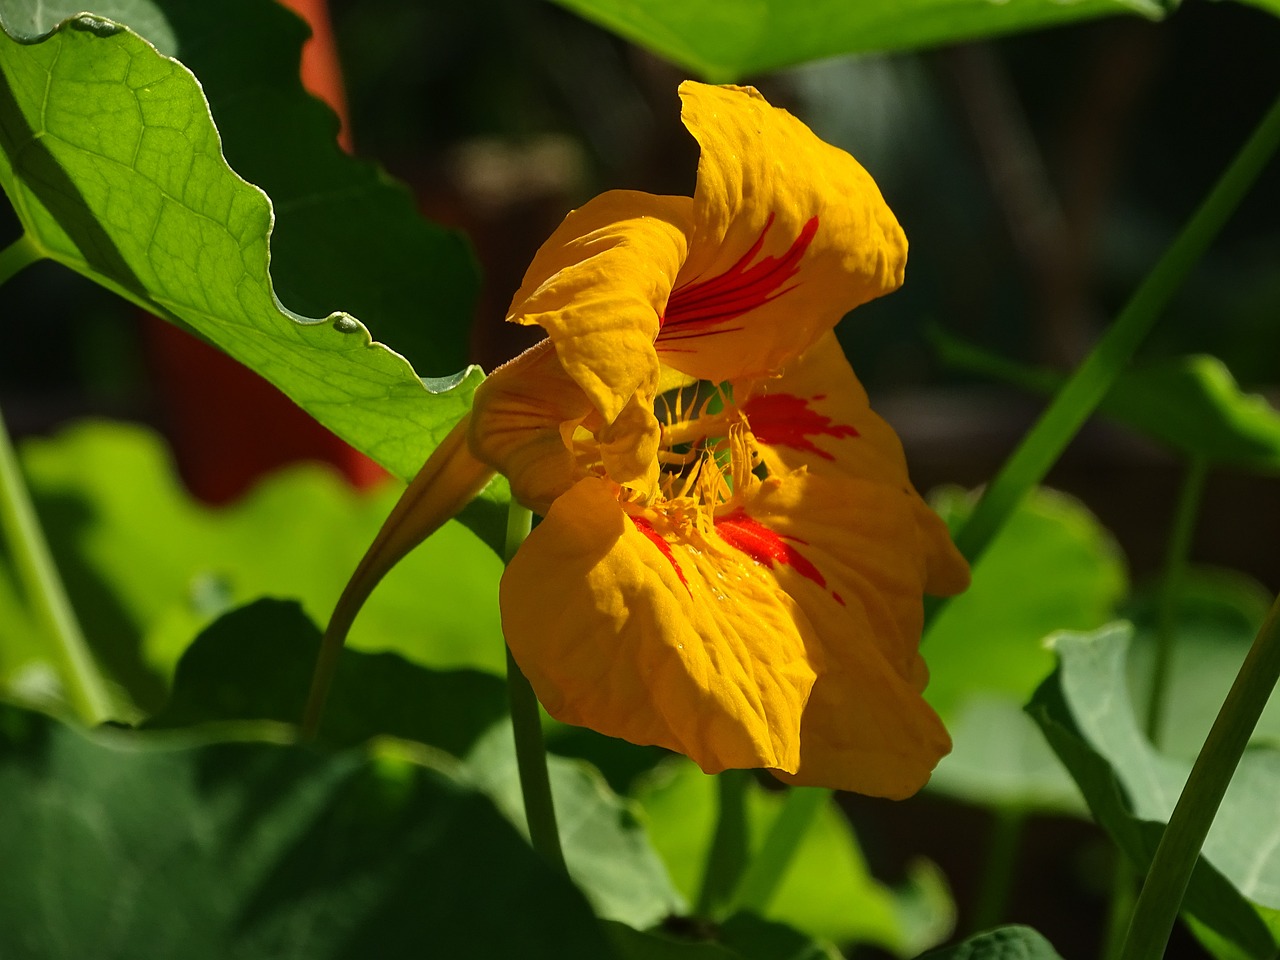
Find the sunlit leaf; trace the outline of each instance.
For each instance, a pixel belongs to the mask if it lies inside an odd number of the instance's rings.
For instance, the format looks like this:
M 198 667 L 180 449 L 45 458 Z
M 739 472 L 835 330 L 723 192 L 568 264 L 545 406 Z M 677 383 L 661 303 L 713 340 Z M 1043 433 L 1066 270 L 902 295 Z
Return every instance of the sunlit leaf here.
M 634 803 L 613 793 L 597 770 L 583 762 L 550 755 L 548 763 L 560 837 L 569 871 L 602 917 L 619 921 L 643 929 L 684 910 L 685 904 L 649 840 Z M 490 794 L 521 831 L 527 828 L 510 724 L 494 727 L 466 758 L 473 782 Z
M 997 4 L 986 0 L 863 0 L 857 3 L 836 0 L 650 0 L 640 4 L 629 0 L 557 0 L 561 5 L 707 79 L 720 83 L 785 66 L 846 53 L 910 49 L 945 44 L 1108 15 L 1137 14 L 1157 20 L 1167 12 L 1165 5 L 1153 0 L 1022 0 Z
M 1062 960 L 1050 942 L 1031 927 L 1011 925 L 1002 927 L 973 936 L 957 944 L 935 950 L 923 955 L 919 960 Z
M 1126 658 L 1131 630 L 1121 623 L 1090 634 L 1062 634 L 1053 645 L 1061 663 L 1057 671 L 1039 688 L 1028 709 L 1081 789 L 1097 822 L 1107 831 L 1140 872 L 1146 871 L 1191 767 L 1189 762 L 1156 752 L 1140 731 L 1127 687 Z M 1280 924 L 1272 926 L 1280 916 L 1280 823 L 1275 816 L 1275 798 L 1280 795 L 1280 750 L 1255 745 L 1245 753 L 1210 830 L 1183 902 L 1183 912 L 1212 933 L 1214 942 L 1230 945 L 1219 956 L 1275 957 Z
M 346 312 L 311 321 L 278 301 L 268 270 L 273 213 L 268 197 L 228 168 L 200 85 L 188 70 L 131 32 L 96 17 L 69 20 L 39 42 L 20 43 L 0 33 L 0 180 L 27 232 L 46 254 L 151 310 L 195 331 L 271 381 L 317 419 L 404 479 L 415 473 L 427 453 L 466 409 L 480 374 L 474 369 L 447 379 L 422 382 L 404 358 L 372 340 L 364 325 Z M 345 245 L 314 261 L 305 236 L 314 228 L 319 243 L 331 230 L 346 229 L 346 210 L 363 198 L 378 208 L 377 174 L 362 167 L 355 185 L 330 146 L 328 165 L 311 160 L 290 205 L 300 209 L 324 193 L 332 219 L 322 230 L 295 210 L 285 235 L 303 237 L 288 256 L 291 294 L 305 288 L 326 302 L 347 292 L 341 285 L 313 284 L 311 271 L 332 270 Z M 465 296 L 435 294 L 423 287 L 414 306 L 442 336 L 441 344 L 460 344 Z M 382 256 L 377 249 L 351 255 L 345 265 L 357 270 L 366 258 Z M 441 346 L 443 370 L 456 367 L 458 350 Z M 219 8 L 207 16 L 223 18 L 220 30 L 240 27 Z M 0 6 L 16 20 L 30 5 Z M 286 164 L 286 157 L 265 158 L 255 154 L 265 166 Z M 390 206 L 408 207 L 407 196 L 398 191 Z M 434 316 L 433 309 L 451 303 L 452 315 Z M 417 247 L 412 256 L 449 257 Z M 350 241 L 360 247 L 360 235 L 352 226 Z M 346 309 L 349 304 L 334 302 L 322 309 Z M 457 241 L 447 237 L 446 246 L 457 254 Z M 400 255 L 385 254 L 406 270 Z M 286 56 L 276 69 L 292 69 Z M 257 97 L 242 110 L 259 109 Z M 403 279 L 421 283 L 421 272 Z M 457 271 L 470 284 L 470 269 Z M 298 305 L 313 310 L 319 299 Z M 266 124 L 283 124 L 275 114 Z
M 1111 536 L 1080 503 L 1060 493 L 1039 489 L 1020 507 L 975 567 L 971 589 L 951 601 L 930 627 L 921 648 L 931 670 L 926 696 L 948 723 L 955 747 L 937 768 L 929 787 L 970 802 L 1037 809 L 1079 810 L 1078 793 L 1021 708 L 1041 681 L 1051 672 L 1055 660 L 1042 641 L 1054 631 L 1093 629 L 1113 619 L 1128 587 L 1124 561 Z M 963 493 L 947 492 L 934 502 L 945 518 L 966 516 L 972 505 Z
M 0 847 L 6 854 L 0 877 L 0 955 L 45 960 L 228 960 L 336 960 L 353 957 L 418 958 L 424 955 L 599 960 L 612 953 L 581 895 L 540 860 L 483 795 L 388 748 L 372 755 L 353 750 L 327 757 L 313 750 L 258 742 L 194 744 L 168 734 L 73 731 L 35 714 L 0 705 Z
M 261 600 L 223 615 L 191 644 L 178 665 L 168 706 L 146 724 L 147 728 L 174 728 L 219 721 L 272 720 L 295 724 L 301 719 L 320 642 L 320 631 L 293 601 Z M 494 675 L 471 671 L 431 671 L 390 653 L 374 654 L 344 649 L 319 733 L 325 742 L 341 746 L 354 745 L 381 734 L 423 743 L 461 758 L 478 738 L 507 713 L 506 684 Z
M 767 911 L 767 918 L 836 942 L 870 943 L 907 957 L 938 941 L 921 942 L 919 933 L 949 928 L 950 904 L 944 892 L 923 871 L 911 881 L 934 886 L 927 900 L 947 915 L 940 924 L 936 913 L 922 918 L 902 908 L 901 899 L 911 898 L 915 890 L 894 891 L 871 877 L 849 823 L 834 806 L 827 805 L 815 819 Z M 704 775 L 690 762 L 674 759 L 660 768 L 639 794 L 654 845 L 667 863 L 677 887 L 692 899 L 701 883 L 705 854 L 714 828 L 717 806 L 714 778 Z M 753 787 L 748 795 L 749 842 L 756 850 L 781 808 L 782 796 Z
M 298 466 L 269 478 L 235 506 L 214 511 L 192 500 L 181 487 L 159 439 L 140 427 L 98 422 L 76 426 L 51 439 L 24 443 L 19 453 L 39 513 L 74 604 L 93 647 L 112 677 L 125 685 L 144 711 L 163 703 L 168 677 L 192 638 L 222 612 L 263 595 L 297 598 L 312 621 L 325 623 L 344 584 L 399 493 L 394 484 L 371 494 L 358 494 L 325 467 Z M 506 668 L 495 599 L 501 561 L 457 524 L 449 524 L 389 573 L 358 618 L 349 641 L 357 649 L 396 651 L 417 663 L 439 669 L 470 667 L 500 673 Z

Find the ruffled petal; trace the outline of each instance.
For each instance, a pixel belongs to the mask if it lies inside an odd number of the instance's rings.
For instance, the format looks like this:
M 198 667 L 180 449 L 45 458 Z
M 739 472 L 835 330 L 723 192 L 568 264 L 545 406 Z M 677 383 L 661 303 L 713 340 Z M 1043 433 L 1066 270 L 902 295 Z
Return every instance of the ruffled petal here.
M 664 362 L 692 376 L 717 382 L 769 374 L 804 351 L 854 307 L 897 288 L 902 282 L 907 247 L 905 237 L 870 175 L 848 154 L 823 142 L 788 112 L 772 107 L 753 88 L 709 86 L 689 81 L 681 85 L 682 120 L 701 146 L 689 252 L 666 306 L 656 348 Z
M 776 474 L 802 467 L 817 475 L 850 477 L 885 486 L 907 498 L 915 523 L 909 534 L 926 565 L 925 591 L 937 595 L 952 595 L 968 588 L 969 566 L 956 549 L 942 520 L 931 510 L 911 485 L 901 442 L 891 427 L 871 409 L 866 393 L 849 364 L 833 332 L 828 332 L 807 352 L 790 363 L 777 376 L 737 386 L 743 409 L 767 467 Z
M 816 643 L 807 621 L 779 586 L 772 570 L 713 536 L 698 541 L 696 530 L 664 535 L 643 517 L 632 520 L 617 502 L 617 488 L 605 480 L 584 479 L 557 500 L 514 557 L 502 580 L 500 599 L 504 631 L 515 657 L 551 716 L 641 744 L 656 744 L 687 754 L 709 773 L 724 769 L 764 767 L 795 771 L 800 757 L 800 722 L 819 665 L 812 662 Z
M 612 424 L 637 395 L 645 405 L 651 403 L 659 380 L 659 365 L 653 344 L 659 328 L 659 318 L 686 255 L 692 200 L 682 197 L 662 197 L 631 191 L 610 191 L 570 213 L 537 253 L 512 301 L 508 320 L 543 326 L 554 343 L 563 366 L 607 424 Z

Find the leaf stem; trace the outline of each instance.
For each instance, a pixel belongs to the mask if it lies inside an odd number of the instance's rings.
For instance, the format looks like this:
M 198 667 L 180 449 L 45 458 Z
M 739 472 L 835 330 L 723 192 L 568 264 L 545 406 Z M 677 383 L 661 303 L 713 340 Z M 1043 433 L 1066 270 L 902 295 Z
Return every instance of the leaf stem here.
M 730 904 L 730 912 L 740 909 L 763 915 L 768 908 L 790 865 L 815 817 L 833 795 L 833 790 L 816 787 L 792 787 L 788 790 L 782 809 L 772 824 L 759 851 L 751 858 L 738 883 Z
M 746 818 L 746 792 L 753 776 L 748 770 L 730 769 L 716 775 L 719 805 L 715 830 L 708 851 L 701 887 L 695 908 L 695 916 L 710 919 L 720 915 L 730 904 L 732 897 L 740 882 L 749 851 Z
M 568 874 L 561 846 L 548 770 L 539 703 L 530 683 L 517 664 L 508 645 L 506 649 L 508 697 L 512 721 L 518 772 L 531 844 L 556 870 Z M 531 529 L 532 516 L 530 511 L 512 499 L 509 506 L 504 559 L 508 564 Z
M 1074 372 L 1048 408 L 1001 469 L 956 538 L 957 546 L 972 563 L 980 556 L 1028 492 L 1041 481 L 1086 420 L 1103 399 L 1199 257 L 1204 253 L 1280 144 L 1280 101 L 1278 97 L 1222 176 L 1083 363 Z
M 992 811 L 993 817 L 992 829 L 987 846 L 987 854 L 976 898 L 970 931 L 977 933 L 994 928 L 1004 919 L 1012 892 L 1026 817 L 1022 811 L 1011 808 L 997 808 Z
M 1150 690 L 1146 720 L 1146 732 L 1153 745 L 1158 746 L 1164 718 L 1168 681 L 1173 653 L 1179 596 L 1186 569 L 1190 546 L 1202 497 L 1208 466 L 1205 457 L 1195 457 L 1190 464 L 1180 490 L 1166 554 L 1158 603 L 1156 641 L 1150 679 Z
M 0 251 L 0 285 L 5 283 L 24 268 L 37 261 L 44 258 L 44 255 L 28 234 L 24 235 Z
M 53 646 L 67 700 L 78 717 L 87 725 L 95 725 L 111 717 L 111 706 L 107 688 L 80 628 L 58 573 L 22 476 L 6 426 L 0 416 L 0 532 L 10 549 L 13 562 L 28 602 Z M 0 255 L 0 263 L 10 253 L 11 247 Z
M 1196 860 L 1222 799 L 1259 718 L 1280 676 L 1280 597 L 1277 597 L 1241 668 L 1197 758 L 1160 841 L 1135 906 L 1121 956 L 1122 960 L 1158 960 L 1163 954 Z

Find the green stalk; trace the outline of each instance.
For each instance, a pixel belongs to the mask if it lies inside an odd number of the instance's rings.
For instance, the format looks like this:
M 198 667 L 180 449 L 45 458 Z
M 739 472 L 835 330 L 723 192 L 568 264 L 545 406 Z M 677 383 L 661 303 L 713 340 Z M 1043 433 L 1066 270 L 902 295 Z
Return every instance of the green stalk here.
M 763 916 L 772 901 L 800 844 L 817 814 L 835 793 L 830 789 L 814 787 L 793 787 L 788 790 L 782 809 L 772 824 L 758 853 L 751 859 L 742 875 L 730 904 L 730 910 L 747 910 Z
M 20 471 L 7 429 L 0 416 L 0 532 L 9 547 L 17 575 L 23 587 L 27 601 L 46 635 L 52 642 L 67 700 L 78 717 L 87 725 L 95 725 L 111 717 L 111 707 L 106 685 L 89 650 L 59 576 Z M 0 257 L 0 270 L 10 266 L 11 246 Z
M 695 908 L 695 915 L 702 918 L 713 919 L 723 914 L 730 905 L 734 892 L 739 884 L 749 851 L 746 818 L 746 792 L 752 776 L 749 771 L 732 769 L 720 773 L 716 778 L 719 802 L 716 829 L 709 847 L 701 887 Z
M 1186 276 L 1211 243 L 1280 144 L 1280 100 L 1279 96 L 1217 183 L 1081 366 L 1074 372 L 1032 430 L 1025 437 L 992 482 L 955 541 L 969 561 L 975 562 L 1029 491 L 1040 482 L 1112 386 Z
M 1208 468 L 1207 461 L 1202 457 L 1196 457 L 1191 463 L 1180 491 L 1164 565 L 1157 614 L 1156 642 L 1150 680 L 1150 694 L 1146 719 L 1146 733 L 1153 744 L 1158 746 L 1163 721 L 1176 626 L 1179 595 L 1186 569 L 1190 546 L 1201 501 Z
M 987 854 L 975 902 L 971 931 L 976 933 L 988 930 L 996 926 L 1004 919 L 1013 889 L 1026 816 L 1024 812 L 1010 808 L 993 809 L 992 831 L 987 846 Z
M 24 235 L 0 251 L 0 285 L 6 282 L 13 276 L 29 265 L 44 257 L 44 255 L 28 235 Z
M 562 873 L 568 873 L 561 847 L 549 777 L 539 703 L 529 682 L 518 666 L 508 645 L 506 654 L 508 697 L 512 721 L 518 771 L 531 845 L 548 862 Z M 513 499 L 509 507 L 504 559 L 508 564 L 531 529 L 532 513 Z
M 1163 954 L 1197 857 L 1230 781 L 1259 718 L 1280 676 L 1280 596 L 1276 599 L 1237 676 L 1197 758 L 1159 844 L 1136 904 L 1121 956 L 1122 960 L 1159 960 Z

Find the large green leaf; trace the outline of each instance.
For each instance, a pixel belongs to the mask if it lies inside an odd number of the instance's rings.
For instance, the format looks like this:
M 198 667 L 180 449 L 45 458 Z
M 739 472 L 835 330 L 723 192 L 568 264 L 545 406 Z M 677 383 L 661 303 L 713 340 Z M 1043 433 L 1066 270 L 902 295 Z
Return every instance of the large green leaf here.
M 371 754 L 350 751 L 327 757 L 312 750 L 259 742 L 198 745 L 170 735 L 74 731 L 40 716 L 0 705 L 0 843 L 6 866 L 0 873 L 0 955 L 38 960 L 269 960 L 338 960 L 342 958 L 494 957 L 607 959 L 612 953 L 581 895 L 539 859 L 486 798 L 437 770 L 423 767 L 389 744 Z
M 1071 782 L 1021 708 L 1055 663 L 1042 639 L 1055 631 L 1093 629 L 1112 619 L 1128 588 L 1124 562 L 1113 540 L 1086 508 L 1067 496 L 1039 489 L 1021 506 L 976 566 L 970 590 L 950 602 L 930 627 L 921 648 L 931 671 L 926 696 L 947 722 L 954 740 L 954 751 L 940 762 L 929 787 L 973 803 L 1041 809 L 1078 810 L 1081 806 Z M 964 494 L 955 491 L 942 494 L 934 505 L 952 521 L 966 515 L 972 504 Z
M 167 679 L 193 637 L 221 613 L 263 595 L 297 598 L 312 621 L 325 623 L 346 580 L 399 493 L 394 484 L 371 494 L 357 494 L 329 469 L 302 465 L 270 477 L 234 506 L 214 511 L 192 500 L 181 487 L 158 437 L 139 427 L 97 422 L 71 428 L 54 438 L 23 444 L 20 456 L 34 500 L 80 620 L 102 664 L 145 711 L 163 703 Z M 352 630 L 350 645 L 363 650 L 393 650 L 420 664 L 439 669 L 469 667 L 502 674 L 505 664 L 496 599 L 501 562 L 457 524 L 448 524 L 391 572 L 373 595 Z M 6 663 L 5 684 L 28 660 Z
M 1044 937 L 1032 928 L 1012 925 L 998 928 L 975 935 L 959 943 L 927 953 L 919 960 L 1060 960 L 1060 955 Z
M 910 956 L 935 943 L 949 930 L 953 915 L 950 901 L 936 876 L 925 868 L 917 872 L 903 891 L 894 891 L 872 878 L 848 821 L 833 804 L 820 811 L 803 840 L 767 911 L 767 918 L 833 941 L 874 944 L 902 956 Z M 658 769 L 639 794 L 654 845 L 665 860 L 679 889 L 692 899 L 701 884 L 705 856 L 715 825 L 717 806 L 715 781 L 686 760 L 674 759 Z M 781 808 L 781 795 L 752 786 L 747 799 L 749 846 L 757 850 Z M 908 908 L 907 903 L 929 905 L 925 912 Z
M 310 321 L 278 301 L 268 269 L 274 209 L 265 194 L 239 177 L 227 164 L 200 85 L 184 65 L 162 55 L 135 33 L 88 15 L 66 21 L 39 41 L 20 42 L 0 33 L 0 181 L 31 238 L 44 253 L 163 316 L 190 328 L 270 380 L 325 425 L 404 479 L 415 473 L 427 453 L 466 409 L 480 374 L 476 369 L 444 380 L 421 381 L 403 357 L 372 340 L 366 326 L 345 312 Z M 348 290 L 344 282 L 317 279 L 345 268 L 359 272 L 367 260 L 386 257 L 410 287 L 459 256 L 457 241 L 442 235 L 395 255 L 368 233 L 392 207 L 407 211 L 408 199 L 398 191 L 390 201 L 372 169 L 343 166 L 332 145 L 306 162 L 283 153 L 295 131 L 305 133 L 303 148 L 315 148 L 314 124 L 287 112 L 257 120 L 260 130 L 243 138 L 262 142 L 264 128 L 280 137 L 277 151 L 244 150 L 287 193 L 290 206 L 281 222 L 289 291 L 304 309 L 338 309 Z M 441 368 L 456 368 L 468 294 L 457 290 L 474 282 L 469 265 L 441 278 L 441 290 L 422 285 L 408 306 L 437 322 L 417 326 L 438 331 Z M 291 70 L 297 54 L 286 45 L 258 47 L 252 30 L 229 37 L 219 31 L 243 29 L 220 6 L 185 4 L 173 7 L 197 22 L 201 5 L 215 23 L 213 47 L 243 47 L 250 59 L 275 60 L 274 75 Z M 256 81 L 235 89 L 220 82 L 229 99 L 246 97 L 239 112 L 228 110 L 228 121 L 262 108 L 271 64 L 249 73 Z M 344 242 L 321 257 L 310 243 L 349 229 L 353 253 Z M 352 297 L 363 309 L 380 310 L 383 302 L 369 290 Z M 237 70 L 224 52 L 207 54 L 210 67 Z M 32 13 L 30 3 L 4 9 L 7 23 Z M 291 158 L 304 173 L 290 191 Z M 210 36 L 197 36 L 191 47 L 212 42 Z M 432 316 L 439 304 L 448 304 L 443 316 Z
M 548 766 L 561 841 L 569 871 L 600 915 L 642 929 L 683 911 L 685 904 L 649 840 L 635 804 L 614 794 L 597 770 L 581 761 L 549 755 Z M 491 795 L 516 826 L 524 832 L 527 827 L 511 727 L 507 723 L 493 728 L 466 758 L 474 782 Z
M 994 4 L 988 0 L 830 0 L 670 0 L 557 0 L 561 5 L 711 81 L 722 82 L 789 65 L 845 53 L 909 49 L 957 42 L 1106 15 L 1137 14 L 1156 20 L 1165 14 L 1167 5 L 1153 0 L 1024 0 Z
M 149 728 L 173 728 L 220 721 L 271 720 L 295 724 L 301 719 L 320 642 L 320 631 L 294 601 L 260 600 L 222 616 L 193 642 L 179 663 L 169 704 L 145 725 Z M 495 675 L 473 671 L 431 671 L 388 653 L 372 654 L 344 648 L 320 733 L 326 743 L 354 746 L 380 734 L 423 743 L 460 758 L 475 745 L 476 740 L 507 713 L 506 685 Z
M 1028 709 L 1079 786 L 1095 818 L 1140 871 L 1146 871 L 1190 769 L 1190 762 L 1156 752 L 1140 731 L 1130 699 L 1125 668 L 1131 629 L 1122 623 L 1088 634 L 1061 634 L 1054 643 L 1060 666 L 1036 693 Z M 1192 876 L 1182 907 L 1196 931 L 1209 930 L 1213 936 L 1201 938 L 1222 957 L 1274 958 L 1280 933 L 1280 822 L 1276 817 L 1276 799 L 1280 794 L 1280 749 L 1256 746 L 1247 750 L 1218 812 Z

